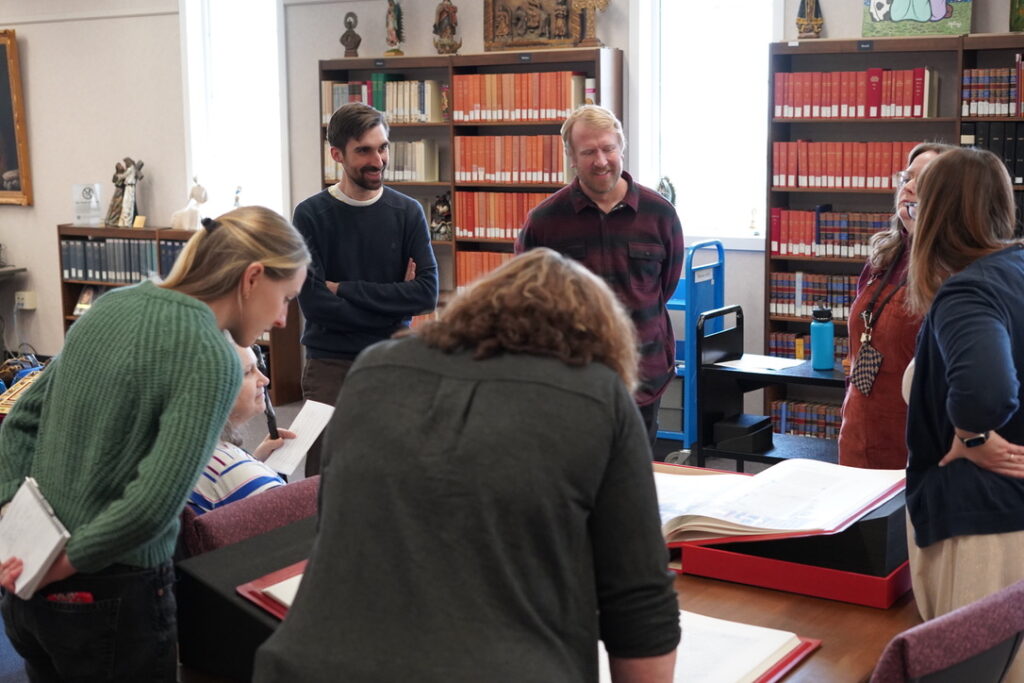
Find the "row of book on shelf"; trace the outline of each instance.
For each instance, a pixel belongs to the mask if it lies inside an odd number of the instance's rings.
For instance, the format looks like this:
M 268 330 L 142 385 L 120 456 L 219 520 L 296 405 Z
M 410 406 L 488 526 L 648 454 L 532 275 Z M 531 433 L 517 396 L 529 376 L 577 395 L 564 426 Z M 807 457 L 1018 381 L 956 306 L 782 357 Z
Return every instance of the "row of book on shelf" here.
M 770 332 L 768 342 L 768 355 L 778 357 L 805 360 L 810 360 L 810 335 L 806 333 L 778 332 Z M 843 366 L 849 355 L 849 337 L 837 335 L 834 338 L 834 356 L 836 367 Z
M 1024 122 L 985 121 L 987 122 L 961 122 L 960 144 L 988 150 L 1003 159 L 1014 183 L 1024 185 Z
M 770 211 L 770 242 L 772 255 L 809 256 L 852 258 L 868 257 L 870 249 L 870 238 L 879 232 L 889 228 L 892 218 L 891 213 L 839 212 L 830 211 L 832 205 L 821 205 L 814 210 L 795 210 L 773 207 Z
M 849 309 L 855 299 L 859 277 L 855 275 L 834 275 L 799 272 L 774 272 L 770 274 L 769 287 L 769 315 L 809 317 L 814 308 L 821 306 L 831 309 L 834 320 L 844 321 L 848 317 Z
M 771 415 L 774 432 L 778 433 L 829 439 L 837 439 L 842 419 L 841 405 L 822 402 L 808 402 L 789 400 L 772 400 L 771 405 Z
M 774 187 L 873 188 L 883 189 L 896 187 L 895 174 L 904 168 L 907 156 L 919 142 L 901 141 L 850 142 L 843 141 L 815 142 L 805 140 L 790 141 L 772 141 L 772 183 Z
M 471 283 L 479 277 L 492 271 L 513 258 L 514 254 L 504 252 L 470 251 L 462 251 L 456 252 L 456 289 L 459 289 Z
M 911 69 L 892 70 L 873 67 L 862 71 L 809 72 L 775 72 L 773 82 L 773 114 L 775 118 L 928 118 L 936 115 L 938 84 L 936 72 L 927 66 Z
M 384 181 L 389 182 L 439 182 L 439 162 L 437 141 L 429 139 L 412 141 L 391 141 L 389 147 L 389 160 L 384 172 Z M 343 176 L 344 172 L 343 166 L 332 158 L 329 144 L 326 140 L 323 147 L 324 155 L 324 182 L 335 182 Z
M 443 122 L 447 120 L 443 104 L 449 87 L 434 80 L 399 80 L 399 75 L 373 72 L 369 81 L 321 81 L 321 109 L 323 125 L 327 125 L 334 111 L 343 105 L 352 102 L 363 102 L 384 113 L 388 122 L 392 124 L 411 123 Z
M 564 119 L 575 109 L 586 102 L 594 103 L 596 80 L 583 74 L 569 71 L 542 72 L 461 74 L 453 76 L 454 101 L 451 118 L 456 122 L 550 120 Z
M 1015 55 L 1015 67 L 989 68 L 965 68 L 962 75 L 961 96 L 961 116 L 1016 116 L 1023 112 L 1022 105 L 1022 96 L 1019 86 L 1022 74 L 1022 53 Z
M 530 183 L 569 183 L 574 176 L 566 163 L 562 140 L 559 135 L 517 135 L 513 136 L 456 136 L 454 154 L 455 182 Z
M 156 241 L 121 238 L 109 238 L 102 240 L 62 239 L 60 243 L 62 277 L 66 280 L 84 280 L 106 282 L 114 284 L 130 284 L 156 273 L 168 273 L 185 243 L 181 241 L 163 240 Z
M 530 211 L 548 197 L 548 193 L 506 192 L 470 192 L 456 191 L 455 196 L 454 216 L 455 220 L 455 234 L 456 238 L 502 239 L 515 240 Z

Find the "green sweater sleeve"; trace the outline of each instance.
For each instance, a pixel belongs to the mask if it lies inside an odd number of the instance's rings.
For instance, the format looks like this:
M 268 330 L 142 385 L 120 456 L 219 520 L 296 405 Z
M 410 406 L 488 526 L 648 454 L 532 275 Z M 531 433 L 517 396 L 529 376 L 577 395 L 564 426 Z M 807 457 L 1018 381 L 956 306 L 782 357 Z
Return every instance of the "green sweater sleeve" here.
M 73 566 L 80 571 L 94 571 L 110 564 L 111 560 L 144 546 L 165 531 L 168 523 L 175 523 L 187 496 L 214 447 L 240 385 L 241 378 L 234 350 L 226 343 L 209 345 L 216 348 L 196 349 L 190 356 L 190 366 L 170 383 L 170 395 L 146 397 L 163 403 L 158 433 L 151 449 L 140 461 L 135 478 L 128 483 L 120 497 L 111 500 L 98 514 L 72 534 L 66 551 Z
M 0 504 L 5 504 L 12 498 L 26 476 L 30 474 L 32 458 L 36 445 L 36 438 L 41 418 L 41 413 L 51 373 L 44 370 L 42 374 L 23 394 L 3 422 L 0 432 Z M 55 359 L 50 365 L 58 363 L 60 359 Z

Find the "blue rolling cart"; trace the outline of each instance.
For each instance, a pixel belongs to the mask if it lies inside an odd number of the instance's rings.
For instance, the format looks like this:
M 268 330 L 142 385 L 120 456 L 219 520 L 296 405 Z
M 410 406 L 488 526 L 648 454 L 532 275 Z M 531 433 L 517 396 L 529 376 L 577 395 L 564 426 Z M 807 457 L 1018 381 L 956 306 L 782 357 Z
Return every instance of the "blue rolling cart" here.
M 700 360 L 696 357 L 697 321 L 703 312 L 721 308 L 724 304 L 724 249 L 721 241 L 709 240 L 694 244 L 686 250 L 684 268 L 675 292 L 666 305 L 667 309 L 685 312 L 684 339 L 676 342 L 676 376 L 682 379 L 682 406 L 679 430 L 659 429 L 657 438 L 682 441 L 682 448 L 688 449 L 697 440 L 697 377 L 700 367 Z M 694 257 L 702 250 L 716 250 L 716 259 L 694 266 Z M 723 321 L 718 318 L 708 321 L 704 333 L 710 334 L 721 330 Z

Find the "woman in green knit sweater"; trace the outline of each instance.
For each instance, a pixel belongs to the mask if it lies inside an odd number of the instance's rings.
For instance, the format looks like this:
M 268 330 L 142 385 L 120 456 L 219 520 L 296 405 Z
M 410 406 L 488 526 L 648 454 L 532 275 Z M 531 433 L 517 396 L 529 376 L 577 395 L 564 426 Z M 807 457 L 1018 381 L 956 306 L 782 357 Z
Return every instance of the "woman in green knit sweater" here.
M 184 502 L 214 447 L 242 380 L 238 360 L 225 331 L 240 345 L 250 346 L 263 331 L 285 325 L 288 305 L 302 287 L 309 258 L 303 239 L 287 221 L 267 208 L 242 207 L 210 221 L 190 239 L 166 281 L 147 281 L 104 294 L 70 329 L 63 348 L 4 421 L 0 433 L 0 505 L 10 500 L 26 475 L 34 477 L 71 537 L 32 598 L 22 601 L 11 592 L 22 567 L 19 558 L 0 558 L 0 584 L 7 590 L 1 605 L 7 632 L 33 680 L 176 680 L 176 631 L 171 558 Z

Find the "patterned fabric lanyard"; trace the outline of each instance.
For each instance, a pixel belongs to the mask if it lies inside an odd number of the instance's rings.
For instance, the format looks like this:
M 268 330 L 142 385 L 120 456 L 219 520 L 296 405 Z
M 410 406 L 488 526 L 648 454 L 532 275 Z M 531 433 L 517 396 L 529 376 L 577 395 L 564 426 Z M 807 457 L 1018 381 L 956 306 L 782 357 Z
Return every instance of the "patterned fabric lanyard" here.
M 900 281 L 887 295 L 882 301 L 877 311 L 874 310 L 879 297 L 888 285 L 896 269 L 896 265 L 902 254 L 902 249 L 887 270 L 883 279 L 861 316 L 864 323 L 865 329 L 861 336 L 861 343 L 870 343 L 873 326 L 879 318 L 890 300 L 907 282 L 906 274 Z
M 903 246 L 890 265 L 878 288 L 862 314 L 865 329 L 861 336 L 861 346 L 854 360 L 850 379 L 851 383 L 865 396 L 870 395 L 873 384 L 883 360 L 883 356 L 871 343 L 873 325 L 877 322 L 886 306 L 894 294 L 906 284 L 907 278 L 905 274 L 901 281 L 884 297 L 876 312 L 875 307 L 882 292 L 889 284 L 897 268 L 898 263 L 903 253 Z

